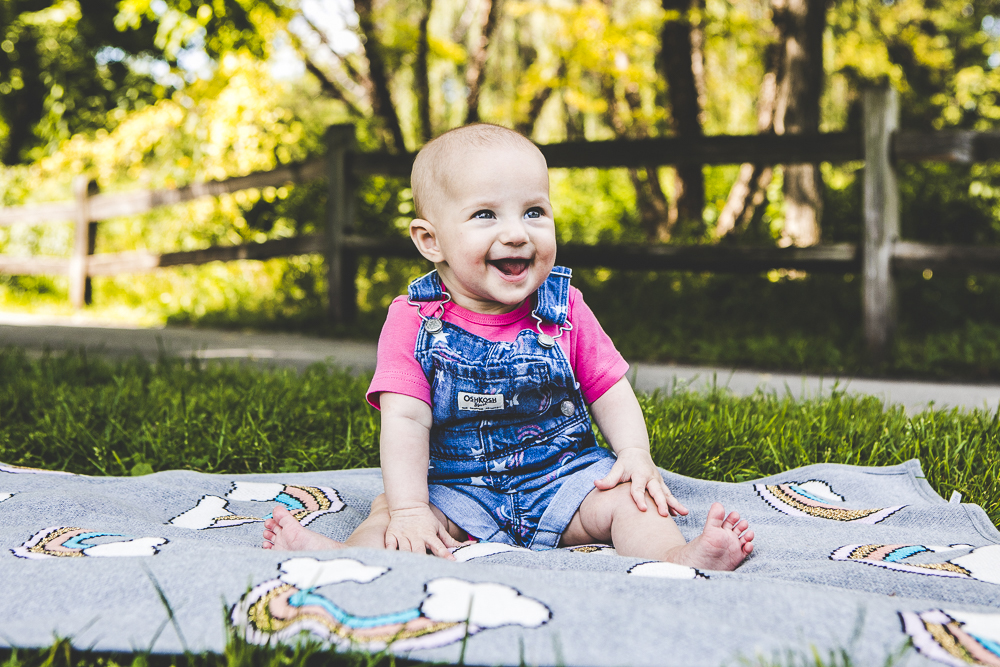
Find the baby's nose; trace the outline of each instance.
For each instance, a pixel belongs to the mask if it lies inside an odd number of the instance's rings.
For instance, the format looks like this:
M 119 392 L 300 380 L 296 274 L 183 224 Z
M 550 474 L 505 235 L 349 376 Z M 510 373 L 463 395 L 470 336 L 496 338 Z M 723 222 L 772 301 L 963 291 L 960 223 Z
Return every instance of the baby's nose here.
M 503 243 L 510 244 L 522 244 L 527 242 L 529 237 L 526 226 L 521 220 L 512 220 L 503 225 L 500 235 L 500 239 Z

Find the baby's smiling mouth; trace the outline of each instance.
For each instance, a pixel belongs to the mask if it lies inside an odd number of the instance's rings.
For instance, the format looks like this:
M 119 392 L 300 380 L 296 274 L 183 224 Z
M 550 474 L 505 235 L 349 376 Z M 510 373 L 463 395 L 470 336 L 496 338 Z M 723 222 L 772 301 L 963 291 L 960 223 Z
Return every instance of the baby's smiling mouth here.
M 530 263 L 530 259 L 506 258 L 490 260 L 487 262 L 494 266 L 505 275 L 514 277 L 519 276 L 526 271 Z

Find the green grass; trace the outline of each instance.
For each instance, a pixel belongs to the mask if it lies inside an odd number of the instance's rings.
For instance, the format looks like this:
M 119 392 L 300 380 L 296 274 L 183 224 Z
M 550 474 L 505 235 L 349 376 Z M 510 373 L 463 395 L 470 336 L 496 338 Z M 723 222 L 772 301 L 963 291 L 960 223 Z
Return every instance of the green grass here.
M 203 365 L 193 361 L 165 358 L 154 364 L 139 360 L 115 362 L 74 353 L 30 358 L 19 350 L 0 350 L 0 462 L 96 475 L 139 475 L 172 468 L 224 473 L 320 470 L 378 466 L 378 414 L 363 401 L 368 379 L 319 365 L 302 372 L 233 365 Z M 721 391 L 708 394 L 687 393 L 640 396 L 650 432 L 654 459 L 662 467 L 693 477 L 731 482 L 742 481 L 813 463 L 830 462 L 863 465 L 890 465 L 919 457 L 930 484 L 945 498 L 958 489 L 966 501 L 982 505 L 994 523 L 1000 523 L 1000 415 L 983 412 L 930 411 L 908 418 L 899 407 L 887 411 L 878 399 L 837 394 L 825 399 L 805 401 L 771 395 L 738 398 Z M 360 655 L 333 656 L 312 645 L 274 649 L 250 646 L 233 637 L 223 655 L 109 655 L 75 651 L 64 639 L 43 650 L 0 651 L 0 667 L 311 667 L 319 662 L 354 667 L 394 667 L 392 657 Z M 848 654 L 819 655 L 806 650 L 782 656 L 757 657 L 754 665 L 850 666 Z
M 0 351 L 0 462 L 97 475 L 137 475 L 171 468 L 217 473 L 289 472 L 378 466 L 378 415 L 363 399 L 369 376 L 355 377 L 320 364 L 302 372 L 235 365 L 204 364 L 169 357 L 152 364 L 137 359 L 118 363 L 74 353 L 32 359 L 17 350 Z M 929 483 L 945 498 L 958 489 L 967 501 L 982 505 L 995 523 L 1000 522 L 1000 415 L 977 411 L 929 411 L 908 418 L 900 407 L 886 410 L 879 399 L 836 393 L 829 398 L 807 401 L 762 394 L 740 399 L 721 391 L 708 394 L 684 393 L 640 397 L 651 437 L 653 459 L 662 467 L 691 477 L 734 482 L 774 474 L 797 466 L 826 462 L 871 466 L 892 465 L 913 458 L 920 458 Z
M 83 651 L 73 648 L 69 640 L 62 638 L 44 649 L 18 650 L 0 650 L 0 667 L 412 667 L 421 663 L 411 660 L 397 658 L 391 654 L 331 653 L 318 643 L 305 641 L 295 646 L 267 647 L 250 645 L 231 635 L 224 654 L 187 654 L 177 655 L 140 653 L 124 654 Z M 770 656 L 757 655 L 753 659 L 742 655 L 730 663 L 744 667 L 853 667 L 857 665 L 848 647 L 822 653 L 812 646 L 804 650 L 790 650 Z M 908 642 L 895 651 L 889 652 L 880 667 L 894 667 L 908 657 L 910 647 Z
M 411 660 L 399 659 L 386 653 L 372 654 L 357 652 L 331 653 L 319 642 L 303 641 L 293 646 L 270 647 L 251 645 L 231 633 L 224 654 L 151 654 L 146 652 L 124 653 L 111 653 L 84 651 L 74 648 L 69 639 L 58 639 L 51 646 L 41 649 L 0 649 L 0 667 L 408 667 L 418 663 Z

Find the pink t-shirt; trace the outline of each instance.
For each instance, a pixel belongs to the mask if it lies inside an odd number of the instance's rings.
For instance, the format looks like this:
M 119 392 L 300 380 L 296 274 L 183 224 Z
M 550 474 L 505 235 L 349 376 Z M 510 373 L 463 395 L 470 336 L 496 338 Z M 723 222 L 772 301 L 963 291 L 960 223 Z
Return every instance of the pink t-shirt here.
M 367 393 L 368 402 L 374 407 L 379 408 L 379 393 L 386 392 L 407 395 L 431 404 L 430 384 L 414 355 L 416 340 L 421 322 L 416 305 L 409 305 L 405 296 L 399 296 L 391 303 L 378 343 L 376 371 Z M 593 403 L 625 375 L 628 366 L 585 302 L 579 290 L 570 286 L 568 318 L 573 327 L 556 340 L 569 360 L 586 402 Z M 512 342 L 523 329 L 534 330 L 536 322 L 531 316 L 532 304 L 530 298 L 515 310 L 501 315 L 479 314 L 450 302 L 445 304 L 442 319 L 471 333 L 496 342 Z M 440 311 L 439 302 L 428 302 L 421 305 L 421 312 L 430 317 Z M 544 324 L 543 331 L 554 336 L 559 332 L 553 324 Z

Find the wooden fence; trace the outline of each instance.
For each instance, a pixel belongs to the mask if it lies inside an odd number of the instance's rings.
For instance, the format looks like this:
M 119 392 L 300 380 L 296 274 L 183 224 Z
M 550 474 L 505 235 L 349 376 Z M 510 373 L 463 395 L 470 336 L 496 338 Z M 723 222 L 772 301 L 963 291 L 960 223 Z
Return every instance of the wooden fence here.
M 356 255 L 420 257 L 409 239 L 364 237 L 352 233 L 355 213 L 353 189 L 358 177 L 369 173 L 408 177 L 414 154 L 361 153 L 354 150 L 354 126 L 341 124 L 328 129 L 326 158 L 281 167 L 271 171 L 174 189 L 137 191 L 124 194 L 100 194 L 84 175 L 75 180 L 75 201 L 0 209 L 0 225 L 75 220 L 75 244 L 70 258 L 0 256 L 0 273 L 27 275 L 69 274 L 71 301 L 76 308 L 90 302 L 89 277 L 149 271 L 159 267 L 318 253 L 324 256 L 327 268 L 328 310 L 331 322 L 347 321 L 353 316 Z M 711 165 L 744 163 L 776 164 L 863 161 L 863 234 L 858 243 L 823 244 L 805 248 L 566 244 L 559 248 L 559 263 L 580 267 L 603 267 L 627 270 L 678 270 L 749 273 L 779 268 L 840 273 L 861 273 L 864 333 L 872 360 L 884 359 L 894 329 L 894 269 L 948 269 L 1000 273 L 1000 247 L 921 244 L 899 240 L 899 193 L 894 165 L 898 160 L 928 160 L 967 163 L 1000 159 L 1000 134 L 968 131 L 912 132 L 900 131 L 897 94 L 891 88 L 874 88 L 863 91 L 863 129 L 861 133 L 725 136 L 564 143 L 539 146 L 552 168 L 627 167 L 689 163 Z M 323 233 L 257 243 L 160 254 L 143 252 L 94 255 L 97 221 L 148 212 L 154 208 L 235 191 L 307 181 L 326 177 L 330 193 Z

